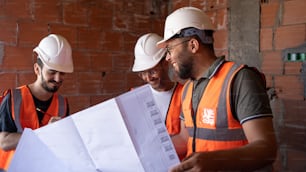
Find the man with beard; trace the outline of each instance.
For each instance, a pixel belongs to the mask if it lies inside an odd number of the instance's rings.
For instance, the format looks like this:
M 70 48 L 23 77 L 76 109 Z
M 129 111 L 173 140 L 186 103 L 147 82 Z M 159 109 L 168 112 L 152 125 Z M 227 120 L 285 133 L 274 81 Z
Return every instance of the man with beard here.
M 210 20 L 202 10 L 192 7 L 183 7 L 173 12 L 166 18 L 164 32 L 164 39 L 157 43 L 158 48 L 167 48 L 167 53 L 166 60 L 172 64 L 181 79 L 191 79 L 185 84 L 182 96 L 182 113 L 181 117 L 189 133 L 187 148 L 187 157 L 183 162 L 172 169 L 172 172 L 179 172 L 188 171 L 192 172 L 215 171 L 271 171 L 272 164 L 275 159 L 277 150 L 276 142 L 272 119 L 272 112 L 270 106 L 269 99 L 267 95 L 264 76 L 258 71 L 251 67 L 233 62 L 228 61 L 223 57 L 216 57 L 213 45 L 213 34 L 214 28 Z
M 41 40 L 38 46 L 33 50 L 36 58 L 37 56 L 37 61 L 34 65 L 34 71 L 37 77 L 36 81 L 30 84 L 21 86 L 17 88 L 9 90 L 7 95 L 6 95 L 1 103 L 0 108 L 0 170 L 4 171 L 8 169 L 12 157 L 21 136 L 23 129 L 26 128 L 36 129 L 61 119 L 69 114 L 68 100 L 57 93 L 63 82 L 65 73 L 69 73 L 73 72 L 73 63 L 71 46 L 65 38 L 59 35 L 51 34 Z
M 133 66 L 132 71 L 137 73 L 140 78 L 146 83 L 150 85 L 153 97 L 161 113 L 163 121 L 165 122 L 168 132 L 170 135 L 180 159 L 184 158 L 186 154 L 185 141 L 181 139 L 179 133 L 183 133 L 188 134 L 185 132 L 185 128 L 181 129 L 181 121 L 179 117 L 181 112 L 181 97 L 183 85 L 184 81 L 179 79 L 178 77 L 165 59 L 166 51 L 165 49 L 158 49 L 155 44 L 162 39 L 158 34 L 152 33 L 148 33 L 143 35 L 138 39 L 134 49 L 134 55 L 135 57 Z M 177 82 L 180 81 L 181 83 Z

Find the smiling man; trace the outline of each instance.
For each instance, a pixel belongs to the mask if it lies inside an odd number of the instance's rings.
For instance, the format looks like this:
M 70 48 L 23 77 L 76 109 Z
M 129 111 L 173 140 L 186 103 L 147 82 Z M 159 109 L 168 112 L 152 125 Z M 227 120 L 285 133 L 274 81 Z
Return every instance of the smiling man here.
M 33 50 L 34 54 L 37 58 L 37 62 L 34 65 L 34 71 L 37 77 L 35 82 L 10 90 L 3 100 L 0 106 L 0 170 L 4 171 L 8 169 L 12 157 L 20 138 L 24 128 L 36 129 L 61 119 L 69 114 L 69 108 L 67 99 L 56 93 L 61 86 L 64 80 L 65 73 L 69 73 L 73 72 L 73 63 L 71 46 L 65 38 L 59 35 L 51 34 L 41 40 L 38 46 Z
M 166 18 L 164 32 L 164 39 L 157 43 L 158 48 L 167 48 L 167 53 L 166 60 L 172 64 L 179 77 L 183 79 L 191 79 L 185 85 L 182 97 L 182 114 L 181 116 L 188 131 L 189 135 L 187 147 L 187 158 L 177 166 L 173 168 L 171 172 L 179 172 L 188 171 L 192 172 L 215 171 L 271 171 L 272 164 L 276 156 L 277 147 L 275 137 L 272 119 L 273 115 L 270 106 L 269 99 L 266 92 L 265 81 L 264 76 L 254 68 L 241 64 L 225 60 L 225 57 L 216 57 L 213 45 L 213 36 L 214 28 L 209 18 L 202 10 L 192 7 L 183 7 L 173 12 Z
M 180 159 L 184 158 L 186 153 L 186 144 L 187 140 L 186 138 L 187 132 L 185 128 L 181 128 L 181 122 L 180 118 L 181 108 L 181 97 L 184 80 L 181 80 L 176 74 L 165 59 L 166 55 L 166 49 L 158 49 L 155 44 L 162 39 L 158 34 L 154 33 L 148 33 L 141 36 L 137 41 L 134 50 L 134 57 L 135 55 L 134 63 L 132 69 L 133 72 L 137 72 L 138 76 L 146 83 L 149 84 L 155 101 L 161 113 L 163 119 L 166 125 L 168 132 L 170 135 Z

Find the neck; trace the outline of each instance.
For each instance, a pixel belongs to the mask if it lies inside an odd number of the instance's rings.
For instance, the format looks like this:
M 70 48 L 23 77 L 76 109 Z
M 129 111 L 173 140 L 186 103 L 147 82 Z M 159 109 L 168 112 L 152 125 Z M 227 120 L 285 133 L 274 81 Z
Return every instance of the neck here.
M 39 83 L 35 82 L 33 83 L 28 85 L 28 87 L 30 90 L 33 96 L 34 96 L 38 99 L 42 101 L 46 101 L 48 100 L 52 97 L 53 93 L 47 91 L 43 88 L 42 87 Z
M 194 64 L 194 79 L 198 80 L 199 79 L 202 77 L 203 73 L 205 73 L 214 62 L 217 58 L 214 53 L 215 52 L 207 51 L 202 52 L 204 53 L 198 54 L 198 56 Z

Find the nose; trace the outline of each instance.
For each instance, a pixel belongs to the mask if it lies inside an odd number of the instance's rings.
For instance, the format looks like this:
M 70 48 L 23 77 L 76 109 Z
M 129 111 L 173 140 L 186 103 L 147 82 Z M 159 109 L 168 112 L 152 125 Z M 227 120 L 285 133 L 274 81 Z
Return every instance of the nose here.
M 63 78 L 63 74 L 59 73 L 61 72 L 56 72 L 54 76 L 54 80 L 57 82 L 62 82 Z
M 166 55 L 166 61 L 170 61 L 171 56 L 168 52 Z
M 145 73 L 144 73 L 143 77 L 144 81 L 148 82 L 152 80 L 153 77 L 147 72 Z

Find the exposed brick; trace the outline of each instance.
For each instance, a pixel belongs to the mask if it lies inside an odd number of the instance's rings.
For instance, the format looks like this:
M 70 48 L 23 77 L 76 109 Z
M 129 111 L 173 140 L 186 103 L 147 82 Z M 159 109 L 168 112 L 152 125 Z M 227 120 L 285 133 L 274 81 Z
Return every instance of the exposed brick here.
M 107 1 L 102 1 L 98 4 L 96 4 L 89 9 L 88 22 L 91 27 L 101 28 L 104 30 L 111 30 L 112 28 L 113 4 Z
M 74 68 L 76 72 L 81 71 L 90 71 L 88 70 L 92 69 L 91 62 L 91 53 L 89 52 L 79 51 L 75 50 L 77 51 L 73 51 L 72 54 L 74 66 Z
M 299 75 L 301 74 L 302 66 L 302 62 L 285 62 L 285 74 L 288 75 Z
M 79 72 L 78 74 L 79 92 L 81 94 L 92 95 L 96 94 L 100 94 L 101 92 L 102 85 L 101 83 L 102 77 L 100 72 Z
M 59 34 L 66 38 L 67 40 L 70 44 L 72 48 L 72 49 L 77 48 L 77 41 L 78 43 L 77 36 L 77 27 L 69 26 L 61 24 L 55 24 L 51 23 L 53 24 L 49 24 L 50 32 L 51 33 Z
M 217 30 L 214 34 L 214 46 L 215 50 L 223 50 L 228 49 L 228 31 L 226 30 Z
M 34 83 L 36 81 L 37 77 L 34 72 L 34 70 L 32 70 L 32 71 L 20 73 L 18 75 L 18 81 L 16 86 L 26 85 L 32 83 Z
M 101 47 L 102 34 L 100 30 L 92 29 L 79 29 L 78 32 L 78 48 L 86 49 L 90 49 L 95 50 L 102 48 Z
M 129 74 L 128 72 L 127 79 L 127 88 L 129 89 L 137 87 L 142 85 L 146 83 L 140 78 L 139 77 L 136 73 L 132 72 L 130 72 Z
M 283 19 L 282 24 L 285 25 L 299 24 L 306 23 L 306 5 L 305 0 L 293 0 L 291 1 L 285 1 L 284 4 L 284 8 Z
M 84 26 L 88 26 L 88 9 L 80 4 L 81 3 L 75 2 L 76 3 L 71 3 L 67 2 L 69 3 L 63 3 L 63 20 L 65 24 L 71 25 Z
M 275 49 L 283 49 L 297 46 L 301 44 L 305 41 L 305 25 L 295 25 L 291 26 L 284 26 L 277 28 L 275 35 Z
M 115 97 L 117 95 L 110 94 L 108 95 L 100 95 L 92 96 L 90 97 L 90 101 L 91 105 L 95 105 L 103 102 Z
M 20 70 L 25 70 L 32 71 L 33 69 L 33 65 L 34 63 L 32 57 L 32 48 L 14 47 L 10 46 L 6 46 L 5 49 L 5 53 L 2 66 L 1 68 L 3 69 L 12 70 L 16 70 L 16 71 Z
M 113 29 L 118 30 L 122 30 L 127 31 L 129 30 L 129 26 L 128 21 L 132 21 L 131 17 L 132 19 L 132 17 L 124 15 L 122 15 L 119 13 L 120 14 L 116 13 L 115 12 L 115 16 L 113 16 Z M 137 29 L 136 27 L 135 29 Z
M 133 52 L 134 54 L 134 48 L 136 44 L 136 42 L 141 35 L 142 37 L 142 34 L 138 34 L 124 33 L 123 36 L 124 42 L 123 46 L 124 44 L 124 50 L 130 50 L 132 54 Z M 163 32 L 161 32 L 162 34 L 158 34 L 162 37 L 163 35 Z
M 266 74 L 268 74 L 279 75 L 283 73 L 283 64 L 284 66 L 281 55 L 281 51 L 267 51 L 262 53 L 262 63 L 261 70 Z
M 0 75 L 1 84 L 0 85 L 0 94 L 5 90 L 11 88 L 15 88 L 17 86 L 16 83 L 17 78 L 16 73 L 9 73 L 1 72 Z
M 260 32 L 260 49 L 261 51 L 268 50 L 272 50 L 272 45 L 273 45 L 272 41 L 273 37 L 273 33 L 272 29 L 268 28 L 266 29 L 261 29 Z
M 278 18 L 278 13 L 280 6 L 278 2 L 277 3 L 273 2 L 274 3 L 262 3 L 261 6 L 261 18 L 260 23 L 261 21 L 261 26 L 262 28 L 273 27 L 275 25 Z
M 47 21 L 50 23 L 54 23 L 62 22 L 62 6 L 61 2 L 57 0 L 57 2 L 53 0 L 35 0 L 33 4 L 34 4 L 33 6 L 34 16 L 36 17 L 34 17 L 36 21 Z
M 286 99 L 282 102 L 284 102 L 285 111 L 284 112 L 283 123 L 286 124 L 290 124 L 290 126 L 294 126 L 298 128 L 302 128 L 305 127 L 304 130 L 304 134 L 306 135 L 306 112 L 306 101 L 302 100 L 288 100 Z M 306 150 L 306 137 L 305 138 L 305 152 Z
M 30 21 L 21 21 L 23 22 L 19 22 L 19 34 L 18 43 L 20 46 L 33 47 L 38 45 L 42 38 L 48 35 L 48 24 L 46 23 L 38 23 Z
M 112 69 L 113 64 L 113 60 L 112 53 L 106 52 L 99 52 L 95 53 L 91 53 L 91 62 L 92 70 L 96 71 L 100 71 L 104 72 L 107 71 L 111 71 Z
M 106 73 L 106 74 L 103 78 L 103 83 L 102 90 L 103 90 L 102 94 L 117 94 L 125 92 L 128 89 L 126 85 L 126 75 L 123 75 L 122 72 L 109 72 L 111 73 Z
M 176 0 L 178 1 L 173 1 L 172 6 L 172 11 L 169 12 L 172 12 L 177 9 L 182 7 L 189 6 L 190 6 L 190 2 L 186 0 Z M 196 5 L 200 5 L 198 4 L 193 4 L 194 8 L 195 6 Z
M 0 5 L 0 14 L 2 14 L 4 16 L 10 16 L 10 18 L 17 19 L 15 18 L 24 19 L 30 19 L 32 18 L 31 13 L 31 1 L 27 0 L 10 0 L 2 3 L 2 9 Z
M 133 17 L 133 21 L 131 18 L 130 21 L 128 24 L 130 27 L 126 28 L 129 30 L 132 30 L 132 32 L 142 33 L 146 32 L 150 32 L 152 27 L 160 27 L 160 25 L 154 26 L 154 20 L 151 19 L 150 16 L 146 15 L 134 15 Z
M 116 71 L 131 71 L 131 68 L 133 64 L 134 60 L 134 54 L 114 54 L 113 61 L 113 69 Z
M 115 32 L 111 31 L 109 32 L 103 32 L 103 40 L 101 42 L 101 48 L 102 50 L 113 51 L 121 51 L 123 47 L 122 41 L 123 43 L 123 37 L 122 33 L 118 32 Z
M 274 80 L 272 76 L 268 74 L 266 74 L 263 70 L 264 75 L 265 73 L 266 82 L 266 86 L 267 88 L 271 88 L 274 87 Z
M 275 86 L 277 93 L 278 97 L 283 99 L 302 100 L 304 99 L 303 94 L 303 87 L 302 82 L 299 76 L 275 76 Z
M 67 73 L 65 74 L 63 83 L 60 89 L 59 90 L 60 93 L 66 96 L 77 95 L 78 95 L 79 91 L 78 85 L 79 86 L 78 82 L 77 78 L 78 80 L 77 73 L 75 72 L 72 73 Z
M 228 17 L 228 13 L 227 15 L 228 12 L 226 8 L 221 8 L 223 9 L 219 9 L 216 13 L 215 22 L 213 23 L 216 27 L 216 28 L 220 30 L 224 30 L 227 29 L 228 19 L 227 21 Z
M 0 43 L 1 41 L 4 42 L 5 44 L 9 44 L 16 45 L 17 43 L 17 33 L 18 27 L 17 22 L 3 18 L 0 18 L 0 26 L 1 30 L 0 35 Z
M 150 28 L 152 28 L 150 32 L 154 32 L 158 34 L 163 37 L 164 33 L 164 26 L 165 20 L 163 19 L 159 20 L 161 19 L 156 19 L 151 21 L 152 27 Z
M 88 96 L 67 96 L 70 110 L 70 114 L 73 114 L 78 112 L 91 106 L 90 103 L 90 97 Z

